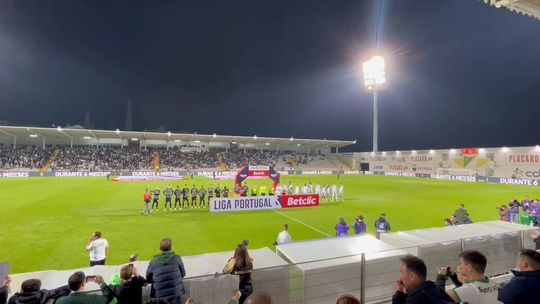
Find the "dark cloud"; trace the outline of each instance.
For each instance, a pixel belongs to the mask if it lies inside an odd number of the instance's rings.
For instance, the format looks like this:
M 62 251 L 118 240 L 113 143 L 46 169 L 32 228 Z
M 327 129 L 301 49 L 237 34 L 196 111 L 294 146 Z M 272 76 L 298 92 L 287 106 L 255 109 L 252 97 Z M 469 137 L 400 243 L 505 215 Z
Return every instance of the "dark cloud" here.
M 521 145 L 536 144 L 538 139 L 533 132 L 540 108 L 537 66 L 540 60 L 540 23 L 536 20 L 484 5 L 482 1 L 382 0 L 383 5 L 375 9 L 372 1 L 212 1 L 69 1 L 3 1 L 0 6 L 0 119 L 19 124 L 81 124 L 88 107 L 97 127 L 111 129 L 122 128 L 128 97 L 132 102 L 136 129 L 164 127 L 168 129 L 194 132 L 270 136 L 351 139 L 359 140 L 356 150 L 369 150 L 371 146 L 372 98 L 362 87 L 360 64 L 362 56 L 374 48 L 376 36 L 389 60 L 389 88 L 380 94 L 380 150 L 448 147 Z

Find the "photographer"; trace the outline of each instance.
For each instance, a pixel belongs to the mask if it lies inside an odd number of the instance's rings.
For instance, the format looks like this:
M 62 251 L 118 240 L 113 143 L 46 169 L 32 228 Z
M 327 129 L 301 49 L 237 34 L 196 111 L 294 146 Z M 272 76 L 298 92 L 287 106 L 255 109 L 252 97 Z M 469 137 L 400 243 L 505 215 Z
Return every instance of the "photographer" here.
M 146 282 L 144 277 L 140 276 L 136 268 L 133 264 L 129 264 L 122 267 L 120 271 L 120 276 L 122 283 L 119 285 L 105 285 L 102 289 L 106 288 L 109 289 L 109 301 L 113 297 L 117 298 L 118 304 L 125 304 L 142 303 L 142 291 L 143 287 Z
M 448 267 L 441 268 L 438 273 L 436 283 L 440 288 L 445 288 L 446 278 L 450 277 L 456 287 L 452 290 L 447 291 L 448 295 L 456 302 L 465 302 L 470 304 L 493 303 L 497 303 L 497 298 L 498 286 L 487 278 L 484 273 L 487 265 L 487 259 L 483 254 L 477 251 L 468 250 L 461 253 L 460 258 L 460 262 L 456 272 L 454 272 Z
M 509 211 L 506 205 L 502 205 L 502 206 L 497 208 L 499 212 L 500 220 L 500 221 L 504 221 L 508 222 L 509 220 Z

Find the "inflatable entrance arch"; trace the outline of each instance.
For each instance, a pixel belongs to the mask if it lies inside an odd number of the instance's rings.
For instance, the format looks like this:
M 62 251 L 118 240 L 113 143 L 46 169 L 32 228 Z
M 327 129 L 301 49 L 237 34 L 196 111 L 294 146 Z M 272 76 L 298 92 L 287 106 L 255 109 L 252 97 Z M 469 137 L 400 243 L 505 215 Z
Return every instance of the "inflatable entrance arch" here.
M 274 190 L 279 185 L 280 181 L 280 175 L 273 167 L 269 166 L 245 166 L 239 170 L 236 175 L 235 180 L 235 186 L 240 186 L 244 180 L 250 177 L 267 177 L 273 181 L 273 186 Z

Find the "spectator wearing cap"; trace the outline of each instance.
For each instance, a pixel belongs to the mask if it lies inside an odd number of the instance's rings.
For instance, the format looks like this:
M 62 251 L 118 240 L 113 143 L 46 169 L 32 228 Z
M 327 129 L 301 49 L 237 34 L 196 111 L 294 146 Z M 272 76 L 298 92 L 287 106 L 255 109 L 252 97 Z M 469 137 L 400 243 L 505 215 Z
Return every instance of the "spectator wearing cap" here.
M 9 298 L 8 304 L 41 304 L 53 299 L 55 300 L 63 296 L 69 295 L 71 290 L 68 285 L 63 286 L 52 290 L 41 289 L 41 281 L 38 279 L 28 279 L 23 282 L 21 286 L 21 291 L 16 293 Z
M 97 275 L 95 278 L 95 282 L 101 286 L 102 295 L 84 293 L 87 279 L 83 271 L 78 271 L 69 276 L 68 283 L 69 287 L 72 292 L 67 296 L 59 298 L 56 302 L 56 304 L 105 304 L 109 303 L 112 298 L 110 293 L 110 289 L 106 285 L 102 277 Z
M 519 271 L 512 270 L 514 276 L 509 283 L 503 285 L 498 294 L 497 300 L 502 302 L 505 304 L 535 304 L 540 303 L 540 297 L 538 293 L 538 288 L 540 285 L 540 254 L 536 251 L 528 249 L 522 249 L 518 256 L 518 265 Z
M 186 274 L 185 268 L 181 258 L 172 251 L 172 239 L 166 238 L 161 241 L 160 248 L 161 253 L 154 257 L 149 264 L 146 275 L 146 281 L 152 284 L 151 289 L 151 298 L 159 298 L 167 300 L 169 304 L 175 304 L 182 303 L 185 292 L 183 280 Z

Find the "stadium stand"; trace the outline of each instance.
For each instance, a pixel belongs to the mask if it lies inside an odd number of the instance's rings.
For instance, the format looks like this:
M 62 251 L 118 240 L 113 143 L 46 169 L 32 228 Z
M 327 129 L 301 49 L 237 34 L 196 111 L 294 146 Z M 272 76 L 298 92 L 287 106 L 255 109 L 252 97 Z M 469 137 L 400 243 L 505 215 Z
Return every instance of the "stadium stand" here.
M 5 169 L 26 169 L 30 170 L 35 169 L 40 169 L 45 163 L 53 150 L 52 146 L 48 146 L 44 148 L 35 146 L 25 146 L 15 149 L 11 148 L 13 146 L 0 144 L 0 168 Z
M 313 155 L 308 155 L 297 153 L 271 151 L 247 150 L 234 150 L 222 151 L 218 150 L 200 151 L 184 151 L 176 147 L 167 149 L 163 147 L 141 149 L 137 147 L 133 147 L 82 145 L 66 146 L 48 146 L 44 148 L 35 146 L 19 146 L 15 148 L 10 145 L 0 145 L 0 169 L 9 170 L 33 170 L 40 169 L 46 166 L 48 170 L 59 171 L 73 170 L 78 171 L 133 170 L 152 170 L 155 166 L 155 159 L 159 160 L 160 164 L 159 168 L 163 171 L 182 170 L 222 170 L 223 165 L 230 170 L 238 169 L 246 165 L 271 165 L 281 170 L 335 170 L 339 169 L 325 156 L 321 154 Z M 56 153 L 55 157 L 51 160 L 52 153 Z

